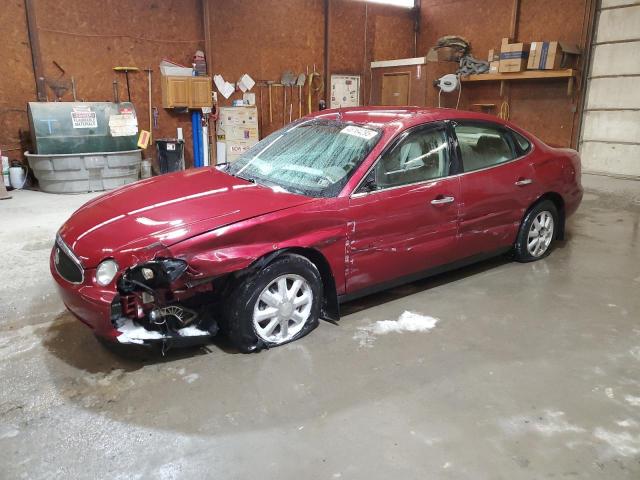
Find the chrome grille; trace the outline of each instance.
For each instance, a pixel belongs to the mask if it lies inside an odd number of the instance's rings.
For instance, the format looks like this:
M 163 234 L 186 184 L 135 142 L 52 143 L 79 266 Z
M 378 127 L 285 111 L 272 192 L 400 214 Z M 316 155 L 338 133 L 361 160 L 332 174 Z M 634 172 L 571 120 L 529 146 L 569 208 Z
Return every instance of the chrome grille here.
M 61 277 L 71 283 L 82 283 L 84 279 L 84 272 L 79 261 L 73 253 L 60 237 L 57 236 L 54 248 L 54 263 L 56 270 Z

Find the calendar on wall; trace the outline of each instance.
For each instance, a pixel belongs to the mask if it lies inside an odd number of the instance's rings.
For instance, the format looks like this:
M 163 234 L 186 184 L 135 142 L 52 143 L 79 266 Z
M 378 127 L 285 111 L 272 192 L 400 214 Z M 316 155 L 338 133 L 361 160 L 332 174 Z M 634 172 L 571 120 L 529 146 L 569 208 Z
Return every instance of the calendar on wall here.
M 359 75 L 331 75 L 331 91 L 330 108 L 351 107 L 360 106 L 360 84 L 361 80 Z

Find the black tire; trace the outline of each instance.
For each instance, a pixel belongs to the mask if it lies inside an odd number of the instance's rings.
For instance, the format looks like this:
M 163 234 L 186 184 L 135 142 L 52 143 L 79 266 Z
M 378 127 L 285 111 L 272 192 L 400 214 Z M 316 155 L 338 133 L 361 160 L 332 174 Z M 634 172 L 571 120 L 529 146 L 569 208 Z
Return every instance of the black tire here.
M 283 254 L 272 261 L 267 266 L 248 275 L 240 280 L 225 303 L 223 329 L 236 348 L 245 353 L 256 352 L 262 349 L 283 345 L 301 338 L 318 326 L 323 292 L 323 286 L 320 274 L 316 266 L 305 257 L 295 254 Z M 290 339 L 280 342 L 268 342 L 257 334 L 253 324 L 253 314 L 255 305 L 264 289 L 276 279 L 283 275 L 298 275 L 306 280 L 311 289 L 312 301 L 311 310 L 308 318 L 301 330 Z
M 516 261 L 524 263 L 539 260 L 549 255 L 553 248 L 553 243 L 556 238 L 561 228 L 560 223 L 560 218 L 556 207 L 554 203 L 548 200 L 544 200 L 532 206 L 525 216 L 520 227 L 514 248 L 514 254 Z M 540 255 L 533 255 L 528 248 L 528 243 L 529 233 L 534 222 L 539 215 L 543 214 L 547 211 L 551 216 L 553 220 L 552 231 L 550 232 L 551 238 L 551 242 L 545 250 Z

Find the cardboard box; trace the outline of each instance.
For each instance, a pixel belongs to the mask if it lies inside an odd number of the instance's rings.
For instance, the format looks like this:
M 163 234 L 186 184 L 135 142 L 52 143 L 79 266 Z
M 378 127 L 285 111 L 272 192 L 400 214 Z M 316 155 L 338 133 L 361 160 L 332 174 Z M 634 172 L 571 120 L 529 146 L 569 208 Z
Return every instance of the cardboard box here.
M 494 61 L 499 61 L 500 58 L 499 53 L 496 52 L 495 49 L 490 49 L 489 52 L 487 59 L 488 62 L 490 63 Z
M 577 45 L 555 41 L 549 42 L 532 42 L 531 45 L 529 58 L 527 64 L 527 69 L 534 70 L 551 70 L 571 68 L 575 66 L 575 62 L 580 51 Z
M 515 43 L 509 43 L 509 38 L 503 38 L 502 40 L 500 58 L 499 73 L 519 72 L 526 69 L 529 52 L 529 45 L 523 42 Z
M 249 149 L 259 141 L 258 118 L 257 108 L 254 106 L 244 107 L 221 107 L 219 118 L 216 125 L 216 132 L 218 145 L 224 149 L 224 156 L 219 151 L 218 159 L 218 163 L 225 162 L 232 162 Z
M 489 64 L 489 69 L 488 73 L 494 74 L 499 73 L 499 66 L 500 62 L 499 60 L 497 61 L 491 61 Z

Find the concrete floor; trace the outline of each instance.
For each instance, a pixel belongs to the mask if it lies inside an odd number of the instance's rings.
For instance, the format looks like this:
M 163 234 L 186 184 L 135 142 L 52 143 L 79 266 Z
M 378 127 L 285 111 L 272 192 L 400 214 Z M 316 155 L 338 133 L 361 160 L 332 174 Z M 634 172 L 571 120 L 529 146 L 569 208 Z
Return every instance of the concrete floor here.
M 569 222 L 567 239 L 544 261 L 522 265 L 498 259 L 348 304 L 339 326 L 324 322 L 311 335 L 294 344 L 253 355 L 233 354 L 223 345 L 172 353 L 164 359 L 125 360 L 104 349 L 84 326 L 65 312 L 49 278 L 47 257 L 58 224 L 92 195 L 57 196 L 25 191 L 0 204 L 3 277 L 0 293 L 0 465 L 2 478 L 217 478 L 272 478 L 533 479 L 545 478 L 640 479 L 640 183 L 585 175 L 586 195 L 581 209 Z M 439 318 L 439 322 L 429 332 L 375 334 L 370 325 L 379 320 L 396 320 L 405 310 Z

